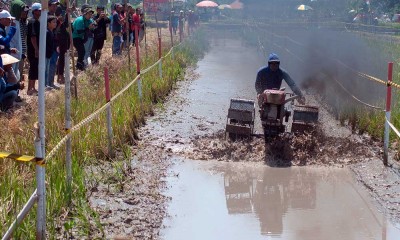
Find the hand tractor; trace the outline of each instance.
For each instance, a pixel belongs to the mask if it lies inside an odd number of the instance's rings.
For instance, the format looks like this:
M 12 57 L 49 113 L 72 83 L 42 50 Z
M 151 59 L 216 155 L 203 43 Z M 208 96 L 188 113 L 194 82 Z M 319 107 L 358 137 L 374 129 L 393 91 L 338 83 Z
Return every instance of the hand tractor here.
M 294 105 L 294 100 L 299 97 L 290 93 L 286 93 L 284 88 L 277 90 L 266 90 L 258 96 L 258 100 L 260 116 L 265 141 L 277 136 L 282 133 L 287 132 L 300 133 L 314 129 L 315 125 L 318 120 L 318 107 L 306 105 Z M 255 103 L 251 100 L 241 99 L 231 99 L 229 111 L 228 112 L 225 134 L 229 136 L 230 139 L 234 140 L 238 138 L 244 138 L 254 136 Z

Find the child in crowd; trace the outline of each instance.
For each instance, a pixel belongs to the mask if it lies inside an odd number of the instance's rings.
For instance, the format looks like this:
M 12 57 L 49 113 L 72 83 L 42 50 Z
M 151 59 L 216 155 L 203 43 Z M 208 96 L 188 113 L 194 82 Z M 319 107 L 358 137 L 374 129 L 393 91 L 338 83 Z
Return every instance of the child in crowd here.
M 46 42 L 46 61 L 45 80 L 46 90 L 50 90 L 54 89 L 58 90 L 59 88 L 60 87 L 54 85 L 54 82 L 50 82 L 49 79 L 49 71 L 50 61 L 53 54 L 56 49 L 56 45 L 54 44 L 55 40 L 53 31 L 57 26 L 57 18 L 54 16 L 50 15 L 47 19 L 47 23 Z

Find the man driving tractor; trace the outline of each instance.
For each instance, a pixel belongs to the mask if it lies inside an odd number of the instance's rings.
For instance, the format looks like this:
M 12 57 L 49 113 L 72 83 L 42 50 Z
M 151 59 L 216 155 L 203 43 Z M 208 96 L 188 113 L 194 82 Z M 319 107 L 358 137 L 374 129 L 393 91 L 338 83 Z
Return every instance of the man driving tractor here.
M 271 53 L 268 58 L 268 66 L 263 67 L 258 71 L 256 80 L 255 84 L 255 88 L 257 93 L 257 99 L 259 100 L 259 104 L 263 102 L 263 99 L 259 99 L 262 97 L 262 93 L 267 89 L 280 89 L 283 78 L 288 85 L 297 96 L 299 96 L 298 101 L 302 106 L 305 102 L 305 99 L 302 93 L 288 73 L 284 70 L 280 68 L 280 60 L 277 54 Z

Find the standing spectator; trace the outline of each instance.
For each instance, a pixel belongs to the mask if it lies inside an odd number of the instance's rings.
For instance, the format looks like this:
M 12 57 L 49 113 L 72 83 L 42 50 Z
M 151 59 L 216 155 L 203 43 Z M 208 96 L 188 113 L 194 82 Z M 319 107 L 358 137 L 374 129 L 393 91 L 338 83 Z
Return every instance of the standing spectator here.
M 26 57 L 26 39 L 27 19 L 27 15 L 30 8 L 26 5 L 20 0 L 12 0 L 10 7 L 10 14 L 15 17 L 15 21 L 14 19 L 16 29 L 16 33 L 11 40 L 10 45 L 11 48 L 16 48 L 17 52 L 12 55 L 21 61 L 14 63 L 13 68 L 18 80 L 22 75 L 23 71 L 23 62 Z
M 86 42 L 84 43 L 85 51 L 84 62 L 86 68 L 89 64 L 89 62 L 88 60 L 91 54 L 92 46 L 93 48 L 94 36 L 93 32 L 96 27 L 97 25 L 97 24 L 94 20 L 93 23 L 95 27 L 95 28 L 92 29 L 86 29 L 85 34 L 85 38 Z M 86 8 L 91 8 L 88 4 L 84 4 L 81 8 L 81 12 L 84 12 Z
M 10 14 L 16 18 L 14 21 L 15 22 L 16 32 L 10 43 L 10 47 L 18 50 L 13 56 L 20 60 L 15 62 L 10 70 L 8 70 L 9 74 L 15 76 L 17 81 L 24 81 L 23 74 L 24 60 L 26 57 L 26 39 L 27 19 L 27 15 L 30 8 L 26 5 L 20 0 L 12 0 L 10 7 Z M 16 101 L 21 102 L 22 100 L 20 96 L 17 96 Z M 12 70 L 15 73 L 11 73 Z
M 57 64 L 57 82 L 60 84 L 64 84 L 65 80 L 64 75 L 65 55 L 67 51 L 70 47 L 70 37 L 68 31 L 67 32 L 69 21 L 67 15 L 63 16 L 62 14 L 63 10 L 63 7 L 59 6 L 57 9 L 56 13 L 57 19 L 57 27 L 55 31 L 55 36 L 57 44 L 58 42 L 59 56 Z M 67 12 L 70 12 L 70 9 L 66 9 Z
M 47 74 L 46 78 L 48 81 L 49 87 L 56 89 L 60 89 L 60 87 L 55 84 L 54 85 L 54 80 L 57 67 L 57 62 L 59 55 L 57 51 L 54 51 L 50 59 L 48 70 L 46 73 Z M 56 16 L 56 13 L 59 6 L 60 5 L 59 0 L 49 0 L 48 3 L 48 16 Z M 55 43 L 56 46 L 60 45 L 59 44 L 57 40 L 59 39 L 54 39 Z
M 94 12 L 90 7 L 86 7 L 82 13 L 84 15 L 82 15 L 75 19 L 73 23 L 73 35 L 72 33 L 73 40 L 73 44 L 77 51 L 78 55 L 76 66 L 78 70 L 85 70 L 84 59 L 85 53 L 85 49 L 84 44 L 86 41 L 85 36 L 85 32 L 91 30 L 95 28 L 93 21 L 91 17 Z
M 129 35 L 129 39 L 127 45 L 128 47 L 131 44 L 135 45 L 134 44 L 134 32 L 132 27 L 133 23 L 133 15 L 135 12 L 134 7 L 133 9 L 132 5 L 128 4 L 128 11 L 126 17 L 127 15 L 128 27 Z
M 120 14 L 120 18 L 125 19 L 124 23 L 122 26 L 122 36 L 121 53 L 124 49 L 124 48 L 129 46 L 129 10 L 128 11 L 130 4 L 125 4 L 124 3 L 123 8 Z M 127 20 L 128 22 L 128 27 L 127 29 L 126 22 Z
M 56 14 L 57 9 L 59 5 L 60 5 L 59 0 L 49 0 L 48 3 L 48 15 L 51 16 L 55 16 Z
M 195 15 L 193 11 L 191 10 L 189 10 L 188 19 L 188 35 L 191 35 L 192 31 L 193 32 L 195 25 Z
M 101 52 L 103 48 L 107 33 L 106 31 L 107 29 L 107 25 L 111 22 L 104 12 L 104 6 L 97 6 L 96 10 L 97 14 L 93 17 L 94 21 L 96 21 L 97 25 L 97 27 L 94 31 L 94 41 L 91 53 L 91 60 L 92 64 L 97 64 L 99 61 L 101 56 Z
M 179 21 L 179 17 L 175 15 L 175 11 L 173 9 L 170 14 L 170 27 L 172 32 L 173 30 L 174 35 L 176 35 L 178 25 Z
M 136 40 L 136 35 L 139 36 L 140 26 L 140 8 L 136 8 L 135 12 L 132 17 L 132 24 L 133 38 L 133 43 L 135 46 Z M 137 30 L 137 34 L 136 32 Z
M 46 65 L 45 74 L 45 81 L 46 89 L 49 90 L 55 89 L 58 90 L 59 88 L 54 85 L 49 78 L 50 78 L 50 74 L 49 73 L 53 56 L 56 51 L 57 46 L 55 40 L 54 34 L 54 30 L 57 26 L 57 18 L 53 15 L 49 15 L 47 19 L 47 23 L 46 42 L 46 62 L 45 67 Z
M 184 29 L 185 19 L 183 10 L 180 11 L 179 20 L 179 33 L 180 41 L 182 41 L 184 36 Z
M 115 13 L 113 14 L 112 25 L 112 33 L 113 39 L 112 54 L 115 55 L 121 55 L 121 45 L 123 40 L 122 39 L 122 26 L 124 25 L 125 21 L 121 14 L 122 10 L 122 5 L 116 2 L 115 7 Z
M 40 25 L 39 20 L 41 13 L 41 3 L 34 3 L 31 8 L 32 12 L 32 18 L 28 20 L 27 33 L 27 57 L 30 64 L 29 67 L 28 82 L 27 95 L 33 95 L 39 93 L 35 88 L 35 82 L 38 78 L 38 65 L 39 47 Z
M 21 12 L 21 16 L 19 21 L 20 25 L 21 40 L 22 50 L 21 58 L 19 64 L 20 81 L 21 80 L 23 81 L 25 76 L 24 73 L 25 66 L 27 58 L 27 27 L 28 21 L 27 21 L 30 8 L 27 6 L 26 5 L 22 14 Z

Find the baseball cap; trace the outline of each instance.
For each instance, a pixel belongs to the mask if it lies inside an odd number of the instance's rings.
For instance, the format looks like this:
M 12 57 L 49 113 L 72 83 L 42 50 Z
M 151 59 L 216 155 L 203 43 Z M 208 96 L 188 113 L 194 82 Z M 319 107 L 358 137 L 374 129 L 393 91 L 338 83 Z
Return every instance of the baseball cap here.
M 52 5 L 55 4 L 59 5 L 60 4 L 58 0 L 49 0 L 48 5 Z
M 12 17 L 10 13 L 6 10 L 2 10 L 0 13 L 0 19 L 8 18 L 11 19 L 15 19 L 15 17 Z
M 89 12 L 92 12 L 93 15 L 94 11 L 91 7 L 87 7 L 83 9 L 82 10 L 82 14 L 85 14 Z
M 278 62 L 279 64 L 280 60 L 277 54 L 273 53 L 271 53 L 268 58 L 268 63 L 274 62 Z
M 81 7 L 81 12 L 85 11 L 83 10 L 90 7 L 90 5 L 85 3 L 85 5 L 84 3 Z
M 31 7 L 32 12 L 33 11 L 37 10 L 41 10 L 42 9 L 41 4 L 42 3 L 33 3 Z

